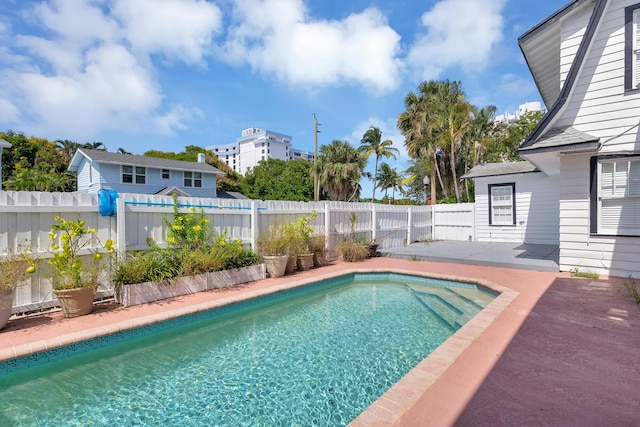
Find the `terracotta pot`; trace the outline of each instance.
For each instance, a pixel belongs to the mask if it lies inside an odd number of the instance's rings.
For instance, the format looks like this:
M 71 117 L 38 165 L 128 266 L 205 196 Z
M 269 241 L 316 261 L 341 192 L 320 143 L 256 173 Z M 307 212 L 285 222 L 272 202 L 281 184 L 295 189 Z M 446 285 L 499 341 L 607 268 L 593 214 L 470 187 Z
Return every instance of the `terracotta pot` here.
M 293 273 L 296 268 L 297 259 L 297 255 L 291 255 L 288 257 L 287 266 L 286 264 L 285 274 L 289 274 Z
M 15 289 L 9 289 L 7 290 L 0 290 L 0 330 L 7 324 L 10 317 L 12 313 L 12 308 L 14 299 Z
M 284 276 L 289 256 L 287 255 L 279 255 L 275 256 L 263 256 L 267 271 L 270 277 L 280 277 Z
M 310 254 L 301 254 L 297 256 L 297 266 L 298 270 L 303 271 L 309 270 L 313 265 L 313 258 L 314 254 L 312 253 L 308 253 Z
M 376 257 L 377 255 L 378 244 L 369 244 L 369 252 L 368 257 L 371 258 Z
M 322 266 L 326 264 L 326 257 L 327 253 L 326 251 L 322 251 L 320 252 L 314 252 L 313 263 L 314 263 L 314 267 L 318 267 Z
M 64 317 L 69 318 L 85 315 L 91 312 L 96 291 L 96 287 L 83 287 L 85 288 L 80 288 L 60 290 L 55 290 L 53 291 L 59 301 Z

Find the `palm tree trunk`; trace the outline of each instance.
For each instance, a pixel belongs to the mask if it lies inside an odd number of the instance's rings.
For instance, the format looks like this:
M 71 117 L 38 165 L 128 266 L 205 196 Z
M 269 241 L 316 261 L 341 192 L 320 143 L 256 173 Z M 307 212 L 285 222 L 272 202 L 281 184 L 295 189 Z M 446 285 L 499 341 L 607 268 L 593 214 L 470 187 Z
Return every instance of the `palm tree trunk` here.
M 375 168 L 373 178 L 373 185 L 372 198 L 371 202 L 374 203 L 375 201 L 376 180 L 377 176 L 378 162 L 378 157 L 376 154 Z
M 441 189 L 442 187 L 444 197 L 447 198 L 448 196 L 448 192 L 443 182 L 439 166 L 436 157 L 435 153 L 434 152 L 435 166 L 436 164 L 435 170 L 436 168 L 437 177 L 440 184 Z
M 456 203 L 460 203 L 460 194 L 458 185 L 457 180 L 456 168 L 455 153 L 455 141 L 452 141 L 451 145 L 450 164 L 451 171 L 453 180 L 453 184 L 455 192 L 456 198 Z

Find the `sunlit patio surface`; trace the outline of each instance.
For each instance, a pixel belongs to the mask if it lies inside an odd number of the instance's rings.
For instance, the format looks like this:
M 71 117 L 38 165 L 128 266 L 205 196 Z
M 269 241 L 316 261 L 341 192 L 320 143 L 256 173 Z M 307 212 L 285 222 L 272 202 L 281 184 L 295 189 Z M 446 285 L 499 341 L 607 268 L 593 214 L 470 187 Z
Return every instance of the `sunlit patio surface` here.
M 407 260 L 383 257 L 356 263 L 335 262 L 323 267 L 283 277 L 126 308 L 108 302 L 97 304 L 92 314 L 74 319 L 63 319 L 59 312 L 51 312 L 13 320 L 0 333 L 0 360 L 6 359 L 141 325 L 304 284 L 352 271 L 394 271 L 479 282 L 502 292 L 501 296 L 462 328 L 350 424 L 357 426 L 400 426 L 627 425 L 640 425 L 640 401 L 637 389 L 640 382 L 640 308 L 622 287 L 623 278 L 594 280 L 573 278 L 568 274 L 462 264 Z

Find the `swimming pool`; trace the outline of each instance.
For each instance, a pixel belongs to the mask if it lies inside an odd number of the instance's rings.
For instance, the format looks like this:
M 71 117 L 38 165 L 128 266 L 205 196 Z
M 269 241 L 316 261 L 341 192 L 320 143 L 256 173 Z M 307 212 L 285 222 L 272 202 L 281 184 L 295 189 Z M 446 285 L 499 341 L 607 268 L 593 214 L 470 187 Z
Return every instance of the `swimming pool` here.
M 477 286 L 394 274 L 359 274 L 346 276 L 202 313 L 114 338 L 103 339 L 93 344 L 103 349 L 86 352 L 0 377 L 0 424 L 20 425 L 127 424 L 169 424 L 190 423 L 196 425 L 230 424 L 343 425 L 349 422 L 410 370 L 496 295 Z

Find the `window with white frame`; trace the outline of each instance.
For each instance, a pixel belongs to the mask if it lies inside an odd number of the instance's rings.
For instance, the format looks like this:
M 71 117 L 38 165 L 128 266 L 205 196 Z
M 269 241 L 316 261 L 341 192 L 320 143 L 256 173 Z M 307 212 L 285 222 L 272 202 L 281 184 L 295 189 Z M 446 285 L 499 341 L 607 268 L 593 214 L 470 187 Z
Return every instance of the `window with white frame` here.
M 186 187 L 190 187 L 201 188 L 202 186 L 202 173 L 198 172 L 194 172 L 186 171 L 184 173 L 184 186 Z
M 490 184 L 488 188 L 489 198 L 489 225 L 515 225 L 515 220 L 516 216 L 515 211 L 515 183 L 508 183 L 506 184 Z
M 628 91 L 640 89 L 640 3 L 633 5 L 625 8 L 625 90 Z
M 610 157 L 605 156 L 597 159 L 595 185 L 592 185 L 592 222 L 591 231 L 599 234 L 640 236 L 640 156 Z
M 125 183 L 146 184 L 146 168 L 137 166 L 126 165 L 122 165 L 121 169 L 122 171 L 122 182 Z
M 165 180 L 169 180 L 170 178 L 170 170 L 168 169 L 162 169 L 161 172 L 161 179 Z

